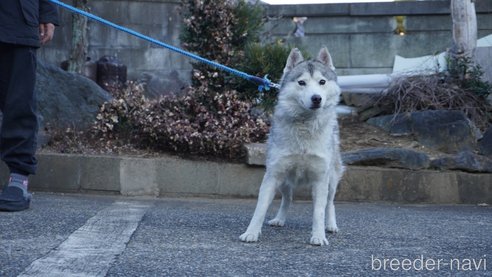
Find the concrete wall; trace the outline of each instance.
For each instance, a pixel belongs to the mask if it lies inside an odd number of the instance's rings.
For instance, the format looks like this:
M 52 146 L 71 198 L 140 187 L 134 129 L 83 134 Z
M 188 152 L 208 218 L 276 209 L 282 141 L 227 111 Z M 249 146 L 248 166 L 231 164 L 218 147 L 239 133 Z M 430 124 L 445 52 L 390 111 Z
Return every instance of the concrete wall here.
M 237 197 L 248 198 L 257 196 L 265 168 L 243 164 L 224 163 L 199 160 L 188 160 L 164 154 L 157 158 L 142 158 L 119 156 L 106 156 L 38 153 L 39 167 L 38 174 L 31 176 L 30 189 L 36 191 L 106 193 L 134 196 L 174 196 Z M 407 203 L 443 203 L 466 204 L 492 203 L 492 174 L 472 174 L 456 171 L 407 170 L 386 168 L 348 166 L 337 191 L 336 201 L 383 201 Z M 294 193 L 296 199 L 311 199 L 311 187 L 301 186 Z M 5 180 L 8 176 L 8 169 L 4 164 L 0 164 L 0 179 Z
M 421 56 L 443 51 L 451 45 L 451 18 L 449 12 L 449 1 L 439 1 L 415 2 L 337 4 L 279 6 L 268 6 L 267 11 L 270 18 L 278 18 L 267 23 L 265 40 L 282 39 L 295 46 L 302 47 L 311 52 L 317 52 L 321 46 L 326 45 L 332 53 L 339 75 L 391 72 L 395 55 L 410 57 Z M 145 72 L 167 77 L 173 72 L 183 80 L 188 80 L 191 67 L 189 59 L 162 48 L 157 47 L 141 40 L 94 22 L 89 22 L 89 37 L 90 41 L 89 54 L 94 60 L 104 55 L 115 55 L 128 66 L 129 79 L 135 79 Z M 179 35 L 182 24 L 179 0 L 95 0 L 90 2 L 91 11 L 97 15 L 119 24 L 132 28 L 149 36 L 176 46 L 180 46 Z M 68 58 L 71 37 L 70 16 L 68 12 L 61 10 L 62 24 L 57 30 L 54 42 L 40 51 L 40 58 L 56 64 Z M 479 37 L 492 33 L 492 0 L 476 0 L 479 33 Z M 294 29 L 293 16 L 304 16 L 309 17 L 304 24 L 306 36 L 302 38 L 295 38 L 290 34 Z M 396 26 L 395 15 L 404 15 L 407 35 L 399 36 L 392 33 Z
M 383 73 L 390 73 L 392 69 L 395 55 L 399 55 L 407 58 L 428 55 L 444 51 L 452 45 L 452 22 L 449 9 L 450 1 L 440 1 L 420 2 L 409 1 L 405 2 L 371 3 L 294 6 L 273 6 L 268 9 L 268 14 L 272 17 L 282 16 L 283 18 L 269 23 L 272 39 L 283 39 L 288 43 L 303 47 L 310 52 L 316 54 L 321 45 L 325 45 L 329 48 L 339 75 Z M 482 0 L 476 0 L 476 7 L 479 38 L 492 33 L 492 1 Z M 301 38 L 286 35 L 294 29 L 293 17 L 308 17 L 304 23 L 305 37 Z M 407 32 L 405 36 L 400 36 L 394 33 L 396 26 L 396 18 L 399 14 L 405 17 L 404 25 Z
M 143 73 L 153 73 L 161 75 L 168 75 L 175 71 L 181 78 L 188 80 L 191 67 L 189 63 L 189 59 L 163 48 L 154 45 L 130 35 L 114 29 L 95 21 L 89 21 L 89 57 L 96 60 L 105 55 L 117 56 L 119 60 L 128 66 L 128 74 L 130 79 L 136 79 Z M 179 38 L 182 26 L 182 19 L 180 13 L 180 0 L 135 0 L 129 1 L 107 0 L 89 1 L 91 13 L 117 24 L 124 26 L 151 37 L 178 47 L 180 43 Z M 71 13 L 61 8 L 59 8 L 62 23 L 56 30 L 54 41 L 38 52 L 41 59 L 57 64 L 68 58 L 71 41 Z M 71 0 L 64 3 L 71 4 Z

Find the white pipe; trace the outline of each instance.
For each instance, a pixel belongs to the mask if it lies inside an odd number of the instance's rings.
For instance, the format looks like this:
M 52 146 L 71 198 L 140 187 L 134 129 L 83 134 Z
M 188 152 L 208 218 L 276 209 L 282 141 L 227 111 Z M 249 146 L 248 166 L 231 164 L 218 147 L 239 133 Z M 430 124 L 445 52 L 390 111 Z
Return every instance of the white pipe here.
M 382 87 L 378 87 L 376 88 L 346 88 L 342 89 L 342 92 L 357 93 L 361 94 L 362 93 L 371 94 L 375 94 L 380 93 L 387 88 Z
M 392 80 L 391 75 L 387 74 L 370 74 L 366 75 L 356 75 L 342 76 L 338 76 L 338 83 L 341 89 L 344 90 L 356 88 L 381 88 L 383 89 L 388 87 Z

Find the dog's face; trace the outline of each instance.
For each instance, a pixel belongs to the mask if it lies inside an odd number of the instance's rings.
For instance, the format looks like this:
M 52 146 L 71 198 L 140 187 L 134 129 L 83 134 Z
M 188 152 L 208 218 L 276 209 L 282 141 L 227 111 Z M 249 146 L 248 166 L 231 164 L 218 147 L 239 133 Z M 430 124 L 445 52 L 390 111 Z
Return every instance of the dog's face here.
M 301 111 L 298 112 L 314 112 L 335 106 L 339 103 L 340 89 L 336 81 L 337 77 L 334 71 L 334 68 L 330 54 L 326 48 L 322 48 L 319 53 L 316 59 L 312 60 L 305 60 L 298 49 L 293 49 L 290 54 L 287 61 L 282 78 L 279 96 L 279 102 L 284 101 L 296 104 Z

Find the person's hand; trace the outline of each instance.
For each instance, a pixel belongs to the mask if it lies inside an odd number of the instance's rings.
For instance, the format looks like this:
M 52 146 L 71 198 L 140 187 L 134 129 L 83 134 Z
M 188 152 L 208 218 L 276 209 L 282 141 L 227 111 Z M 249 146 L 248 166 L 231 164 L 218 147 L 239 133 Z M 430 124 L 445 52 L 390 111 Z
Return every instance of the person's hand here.
M 54 24 L 50 23 L 41 23 L 39 26 L 40 37 L 40 41 L 43 45 L 50 41 L 53 37 L 55 28 Z

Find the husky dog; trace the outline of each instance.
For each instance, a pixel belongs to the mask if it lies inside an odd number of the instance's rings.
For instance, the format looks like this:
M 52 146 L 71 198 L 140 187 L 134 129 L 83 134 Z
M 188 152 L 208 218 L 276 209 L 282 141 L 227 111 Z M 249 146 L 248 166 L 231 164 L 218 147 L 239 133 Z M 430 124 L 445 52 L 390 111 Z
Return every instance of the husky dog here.
M 309 244 L 316 245 L 329 245 L 324 231 L 338 232 L 335 214 L 334 199 L 338 183 L 344 170 L 341 159 L 339 147 L 339 135 L 337 117 L 335 109 L 339 101 L 340 91 L 331 57 L 326 47 L 322 48 L 315 60 L 305 60 L 298 49 L 293 49 L 290 53 L 283 73 L 278 100 L 273 116 L 272 126 L 267 145 L 267 151 L 266 172 L 260 188 L 256 209 L 246 232 L 240 236 L 240 240 L 246 242 L 256 242 L 259 237 L 266 213 L 274 197 L 276 189 L 280 190 L 282 197 L 280 208 L 275 218 L 267 222 L 272 226 L 284 226 L 287 210 L 292 200 L 292 190 L 297 185 L 311 185 L 314 209 L 313 213 L 312 236 Z

